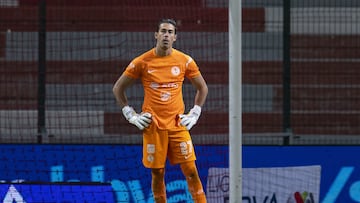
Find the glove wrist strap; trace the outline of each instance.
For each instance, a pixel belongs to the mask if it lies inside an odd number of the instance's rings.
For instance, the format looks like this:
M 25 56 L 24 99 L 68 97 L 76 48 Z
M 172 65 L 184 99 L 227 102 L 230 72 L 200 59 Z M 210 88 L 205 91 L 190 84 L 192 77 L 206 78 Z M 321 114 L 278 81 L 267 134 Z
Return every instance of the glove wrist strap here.
M 193 109 L 197 112 L 201 112 L 201 106 L 197 105 L 194 105 Z
M 201 107 L 198 105 L 193 105 L 195 106 L 191 109 L 191 113 L 195 114 L 195 116 L 196 114 L 198 118 L 199 117 L 201 113 Z
M 133 108 L 127 105 L 122 108 L 122 112 L 124 116 L 127 120 L 129 120 L 134 116 L 134 112 L 135 113 Z

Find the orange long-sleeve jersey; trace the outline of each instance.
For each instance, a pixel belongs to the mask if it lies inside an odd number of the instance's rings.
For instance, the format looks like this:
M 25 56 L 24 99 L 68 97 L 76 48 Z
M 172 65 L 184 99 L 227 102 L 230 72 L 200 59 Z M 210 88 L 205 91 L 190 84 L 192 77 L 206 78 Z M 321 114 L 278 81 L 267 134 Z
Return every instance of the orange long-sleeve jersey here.
M 157 125 L 159 129 L 174 130 L 182 130 L 185 128 L 179 125 L 179 119 L 178 115 L 184 113 L 184 104 L 182 90 L 183 81 L 185 77 L 192 78 L 199 76 L 201 74 L 195 61 L 189 56 L 180 51 L 173 49 L 171 54 L 167 56 L 156 56 L 154 48 L 137 57 L 128 65 L 124 73 L 127 76 L 136 79 L 141 78 L 144 90 L 144 102 L 142 107 L 142 111 L 151 113 L 153 117 L 153 122 Z

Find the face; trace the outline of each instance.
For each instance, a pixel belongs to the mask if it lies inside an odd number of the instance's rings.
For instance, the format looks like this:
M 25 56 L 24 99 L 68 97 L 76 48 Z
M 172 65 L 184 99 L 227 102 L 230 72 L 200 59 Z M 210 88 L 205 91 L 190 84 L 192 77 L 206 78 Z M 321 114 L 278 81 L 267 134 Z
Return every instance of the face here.
M 157 41 L 156 46 L 161 49 L 166 50 L 170 48 L 172 48 L 172 44 L 176 41 L 175 27 L 172 24 L 168 23 L 164 23 L 160 24 L 158 32 L 155 32 L 155 38 Z

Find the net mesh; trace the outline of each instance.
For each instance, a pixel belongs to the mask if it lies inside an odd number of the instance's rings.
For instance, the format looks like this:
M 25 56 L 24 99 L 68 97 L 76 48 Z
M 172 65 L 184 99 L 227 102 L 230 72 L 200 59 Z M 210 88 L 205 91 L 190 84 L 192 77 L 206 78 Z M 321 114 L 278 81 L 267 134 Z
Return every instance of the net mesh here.
M 39 30 L 41 15 L 38 1 L 2 0 L 0 6 L 0 137 L 5 142 L 37 142 L 39 137 L 39 103 L 45 102 L 45 133 L 41 133 L 42 142 L 140 143 L 139 131 L 124 119 L 112 93 L 112 86 L 132 58 L 155 46 L 154 33 L 158 19 L 171 17 L 177 20 L 179 27 L 178 39 L 174 47 L 189 54 L 196 60 L 209 86 L 209 95 L 198 124 L 192 131 L 195 142 L 202 143 L 223 144 L 228 142 L 228 16 L 228 1 L 203 0 L 165 1 L 161 0 L 141 1 L 69 1 L 56 0 L 47 2 L 45 16 L 46 24 L 46 55 L 39 55 Z M 359 45 L 358 3 L 353 1 L 332 1 L 318 3 L 291 1 L 290 16 L 290 75 L 285 77 L 290 77 L 290 119 L 284 121 L 284 73 L 283 61 L 285 40 L 283 36 L 283 5 L 277 1 L 243 1 L 242 35 L 243 43 L 242 63 L 243 131 L 245 144 L 262 143 L 277 144 L 282 142 L 284 135 L 292 135 L 294 144 L 325 144 L 332 140 L 336 143 L 352 142 L 359 133 L 357 110 L 359 87 L 357 77 L 358 50 Z M 138 83 L 128 90 L 129 103 L 139 111 L 142 101 L 142 86 Z M 46 57 L 45 92 L 39 92 L 39 61 L 41 57 Z M 193 105 L 194 90 L 187 80 L 184 88 L 185 102 L 187 110 Z M 290 122 L 290 128 L 284 129 L 284 122 Z M 38 101 L 43 93 L 43 101 Z
M 175 47 L 191 55 L 198 63 L 209 82 L 210 88 L 215 90 L 204 110 L 204 119 L 211 117 L 214 112 L 226 115 L 227 101 L 226 97 L 227 69 L 227 8 L 207 7 L 202 0 L 171 2 L 157 1 L 109 1 L 100 4 L 96 1 L 56 1 L 46 2 L 46 56 L 39 56 L 39 40 L 38 36 L 39 22 L 39 6 L 37 1 L 20 1 L 17 6 L 2 4 L 1 21 L 1 40 L 2 44 L 1 55 L 1 103 L 0 126 L 1 136 L 9 141 L 32 142 L 36 141 L 38 136 L 38 94 L 45 94 L 45 124 L 46 134 L 42 138 L 42 142 L 111 142 L 119 140 L 123 142 L 139 142 L 135 135 L 130 141 L 125 138 L 132 134 L 139 134 L 138 130 L 125 121 L 112 93 L 112 86 L 129 62 L 138 55 L 153 47 L 155 43 L 154 34 L 158 20 L 162 18 L 175 18 L 179 26 L 178 40 Z M 128 90 L 129 103 L 139 111 L 142 103 L 142 85 L 138 83 Z M 46 57 L 46 92 L 38 92 L 39 57 Z M 184 88 L 186 105 L 189 109 L 193 104 L 194 91 L 188 81 Z M 225 133 L 227 128 L 225 122 L 216 127 L 211 127 L 221 133 Z M 197 129 L 194 133 L 205 134 L 211 131 L 204 126 Z

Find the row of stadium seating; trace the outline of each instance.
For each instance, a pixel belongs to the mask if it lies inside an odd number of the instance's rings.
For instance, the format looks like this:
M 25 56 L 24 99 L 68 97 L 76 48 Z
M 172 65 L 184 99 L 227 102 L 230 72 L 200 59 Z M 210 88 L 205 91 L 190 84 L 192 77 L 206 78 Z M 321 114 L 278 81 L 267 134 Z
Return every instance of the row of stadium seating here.
M 114 1 L 95 8 L 95 1 L 86 1 L 86 5 L 78 5 L 69 1 L 51 1 L 47 13 L 47 28 L 50 38 L 62 32 L 67 32 L 64 37 L 73 36 L 75 41 L 81 41 L 75 33 L 96 33 L 101 37 L 101 33 L 112 33 L 128 32 L 132 34 L 154 32 L 154 22 L 165 16 L 176 16 L 179 20 L 179 29 L 186 37 L 179 47 L 186 47 L 191 43 L 199 43 L 199 54 L 194 54 L 210 87 L 209 104 L 205 105 L 200 125 L 193 130 L 194 134 L 226 134 L 228 130 L 228 115 L 227 108 L 216 108 L 216 102 L 227 103 L 227 93 L 222 92 L 214 96 L 214 89 L 228 90 L 228 63 L 227 44 L 222 41 L 211 50 L 204 46 L 199 38 L 191 39 L 193 33 L 201 31 L 201 35 L 208 32 L 216 33 L 221 37 L 227 36 L 228 24 L 228 8 L 209 8 L 199 1 L 183 1 L 184 5 L 196 7 L 189 13 L 188 8 L 177 5 L 157 5 L 155 0 L 151 6 L 145 5 L 140 6 L 134 1 Z M 360 129 L 357 125 L 358 119 L 352 111 L 357 111 L 358 101 L 355 95 L 359 95 L 357 74 L 359 76 L 358 62 L 350 59 L 359 58 L 359 52 L 354 51 L 359 45 L 358 35 L 331 35 L 291 34 L 291 81 L 292 115 L 291 120 L 294 134 L 359 134 Z M 243 96 L 243 131 L 249 133 L 282 132 L 282 45 L 270 41 L 282 37 L 281 32 L 275 34 L 267 31 L 266 8 L 243 8 L 244 58 L 242 68 Z M 85 54 L 75 54 L 69 57 L 57 58 L 60 53 L 55 52 L 48 58 L 46 79 L 48 98 L 49 110 L 67 108 L 65 101 L 83 103 L 95 110 L 105 109 L 103 125 L 105 134 L 136 133 L 136 129 L 126 124 L 120 112 L 115 109 L 114 99 L 110 93 L 112 84 L 135 54 L 126 55 L 109 60 L 90 56 L 91 51 L 85 50 Z M 5 110 L 37 110 L 37 80 L 38 79 L 36 49 L 17 44 L 15 34 L 32 40 L 31 33 L 36 33 L 38 29 L 37 1 L 21 1 L 21 7 L 0 8 L 0 49 L 0 82 L 0 109 Z M 63 85 L 81 92 L 97 89 L 101 92 L 108 92 L 100 99 L 92 92 L 76 95 L 70 92 L 62 93 L 56 86 Z M 215 59 L 212 54 L 214 50 L 224 53 Z M 264 40 L 264 44 L 250 44 L 260 38 Z M 138 42 L 136 51 L 140 52 L 144 50 L 139 44 L 144 42 Z M 102 43 L 104 39 L 90 39 L 95 43 Z M 255 90 L 267 93 L 260 95 Z M 20 58 L 13 51 L 19 51 Z M 254 52 L 258 55 L 246 56 Z M 339 59 L 336 62 L 327 59 Z M 105 49 L 112 49 L 111 44 Z M 120 44 L 116 49 L 124 47 Z M 53 46 L 60 49 L 61 45 Z M 18 49 L 25 48 L 23 52 Z M 32 42 L 36 45 L 36 39 Z M 257 101 L 260 106 L 256 106 Z

